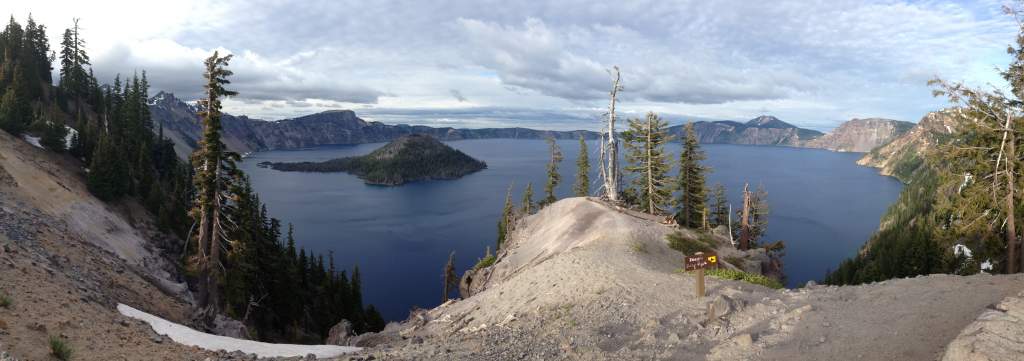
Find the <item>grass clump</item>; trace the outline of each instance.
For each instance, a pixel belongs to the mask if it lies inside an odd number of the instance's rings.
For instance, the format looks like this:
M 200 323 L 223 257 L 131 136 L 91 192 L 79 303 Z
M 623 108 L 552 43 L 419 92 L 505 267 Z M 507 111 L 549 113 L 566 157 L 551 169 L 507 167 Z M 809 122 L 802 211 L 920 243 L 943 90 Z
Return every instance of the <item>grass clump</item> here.
M 631 245 L 632 250 L 636 253 L 644 253 L 644 254 L 648 253 L 646 246 L 647 245 L 640 241 L 633 241 Z
M 69 345 L 61 338 L 57 336 L 50 336 L 49 341 L 51 351 L 51 355 L 57 359 L 62 361 L 66 361 L 70 360 L 72 355 L 73 351 Z
M 714 250 L 712 243 L 712 239 L 709 237 L 702 237 L 699 239 L 692 239 L 685 236 L 679 231 L 668 234 L 666 237 L 669 243 L 669 247 L 688 255 L 698 252 L 709 252 Z
M 496 261 L 496 257 L 494 255 L 488 254 L 483 258 L 479 259 L 477 263 L 473 268 L 475 270 L 492 266 Z
M 744 266 L 746 261 L 742 257 L 734 256 L 728 256 L 724 258 L 726 262 L 734 266 L 741 268 Z
M 13 305 L 13 301 L 8 295 L 4 293 L 0 293 L 0 308 L 3 308 L 8 309 Z
M 775 289 L 780 289 L 784 287 L 779 281 L 762 275 L 749 273 L 736 270 L 721 268 L 715 269 L 706 269 L 705 272 L 706 275 L 728 280 L 738 280 Z

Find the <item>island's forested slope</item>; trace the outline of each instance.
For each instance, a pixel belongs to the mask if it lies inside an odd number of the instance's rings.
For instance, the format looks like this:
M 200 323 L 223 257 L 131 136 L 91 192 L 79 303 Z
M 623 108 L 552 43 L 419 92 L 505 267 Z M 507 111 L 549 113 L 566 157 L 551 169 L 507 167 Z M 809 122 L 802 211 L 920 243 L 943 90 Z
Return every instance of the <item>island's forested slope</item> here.
M 364 156 L 340 158 L 321 162 L 278 163 L 266 162 L 260 165 L 282 171 L 323 172 L 348 172 L 356 175 L 370 184 L 389 185 L 396 185 L 422 180 L 454 179 L 486 168 L 486 164 L 444 144 L 430 136 L 414 134 L 402 137 Z

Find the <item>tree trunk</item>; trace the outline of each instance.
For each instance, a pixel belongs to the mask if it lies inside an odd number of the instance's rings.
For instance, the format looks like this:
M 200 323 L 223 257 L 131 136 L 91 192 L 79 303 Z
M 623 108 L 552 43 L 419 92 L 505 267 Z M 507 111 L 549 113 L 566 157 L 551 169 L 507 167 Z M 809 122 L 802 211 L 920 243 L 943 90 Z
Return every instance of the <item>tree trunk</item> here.
M 618 201 L 618 191 L 619 174 L 618 170 L 617 145 L 618 145 L 615 132 L 615 110 L 617 99 L 617 94 L 621 87 L 618 67 L 614 67 L 614 77 L 612 89 L 610 93 L 610 102 L 608 120 L 608 141 L 606 145 L 607 166 L 605 184 L 607 198 L 613 202 Z
M 1007 273 L 1018 273 L 1018 256 L 1017 235 L 1015 227 L 1015 185 L 1014 166 L 1017 159 L 1015 152 L 1015 136 L 1008 126 L 1005 135 L 1009 135 L 1006 160 L 1007 182 L 1008 189 L 1006 198 L 1007 216 L 1007 252 L 1008 260 Z
M 648 116 L 646 127 L 646 158 L 647 178 L 648 206 L 650 214 L 656 214 L 655 198 L 654 200 L 655 192 L 653 173 L 653 167 L 652 150 L 653 146 L 652 141 L 652 129 L 651 118 Z
M 745 183 L 743 193 L 743 204 L 741 220 L 740 249 L 745 251 L 749 249 L 750 237 L 750 226 L 749 222 L 750 206 L 750 193 L 748 190 L 748 184 Z

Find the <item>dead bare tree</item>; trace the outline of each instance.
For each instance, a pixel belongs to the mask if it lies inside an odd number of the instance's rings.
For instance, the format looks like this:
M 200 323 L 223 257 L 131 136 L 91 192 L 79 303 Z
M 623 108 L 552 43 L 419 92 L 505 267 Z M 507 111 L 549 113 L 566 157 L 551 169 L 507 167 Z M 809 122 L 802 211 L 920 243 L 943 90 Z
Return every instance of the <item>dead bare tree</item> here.
M 605 196 L 612 202 L 618 202 L 620 176 L 618 162 L 618 141 L 616 137 L 615 123 L 616 119 L 616 107 L 618 92 L 623 90 L 619 68 L 614 66 L 610 72 L 613 80 L 610 95 L 609 111 L 606 115 L 607 128 L 602 131 L 601 162 L 601 175 L 605 192 Z
M 751 202 L 751 193 L 749 190 L 749 184 L 745 183 L 743 191 L 743 206 L 741 212 L 739 250 L 748 250 L 750 246 L 750 242 L 751 232 L 749 218 L 750 220 Z
M 454 261 L 455 253 L 456 252 L 452 251 L 449 256 L 448 261 L 444 269 L 443 278 L 444 279 L 442 303 L 448 301 L 451 290 L 457 285 L 457 281 L 458 277 L 456 273 Z

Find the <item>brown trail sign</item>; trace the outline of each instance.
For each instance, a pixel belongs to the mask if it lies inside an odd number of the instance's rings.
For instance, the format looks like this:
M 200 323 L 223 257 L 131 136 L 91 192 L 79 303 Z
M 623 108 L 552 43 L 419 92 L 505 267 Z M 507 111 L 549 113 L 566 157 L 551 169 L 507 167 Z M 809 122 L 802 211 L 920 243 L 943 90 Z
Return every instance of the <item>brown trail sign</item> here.
M 686 256 L 684 259 L 684 271 L 696 271 L 696 295 L 698 299 L 705 295 L 704 269 L 709 268 L 718 268 L 718 258 L 716 253 L 712 252 L 698 252 L 690 256 Z
M 716 253 L 712 252 L 698 252 L 690 256 L 686 256 L 684 259 L 684 271 L 690 271 L 708 268 L 717 268 L 718 264 L 718 258 Z

